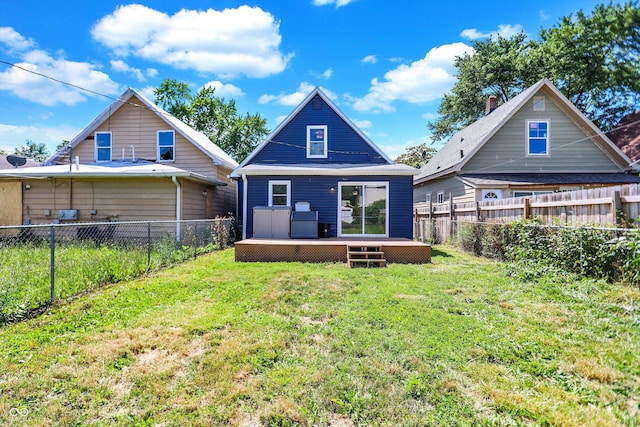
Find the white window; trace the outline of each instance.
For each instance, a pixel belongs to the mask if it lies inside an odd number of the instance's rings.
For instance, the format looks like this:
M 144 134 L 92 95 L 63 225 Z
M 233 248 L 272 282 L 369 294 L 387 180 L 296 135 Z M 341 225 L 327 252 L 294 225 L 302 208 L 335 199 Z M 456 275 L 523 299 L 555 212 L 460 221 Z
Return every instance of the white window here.
M 309 125 L 307 128 L 307 158 L 327 158 L 328 147 L 327 132 L 327 125 Z
M 486 189 L 488 190 L 482 190 L 482 200 L 487 200 L 502 199 L 502 191 L 500 190 Z
M 425 202 L 428 203 L 432 202 L 431 201 L 431 194 L 426 194 L 425 198 Z
M 533 98 L 533 110 L 536 111 L 545 111 L 545 97 L 543 96 L 537 96 Z
M 175 160 L 175 134 L 173 130 L 167 131 L 157 131 L 157 159 L 162 162 Z
M 444 203 L 444 192 L 438 192 L 437 195 L 437 203 Z
M 112 161 L 112 132 L 96 132 L 94 137 L 95 139 L 95 158 L 97 162 L 104 161 Z
M 549 154 L 549 121 L 527 121 L 527 154 L 532 156 L 547 155 Z
M 268 205 L 271 206 L 291 206 L 291 182 L 286 180 L 270 180 L 268 184 L 269 188 L 269 196 Z

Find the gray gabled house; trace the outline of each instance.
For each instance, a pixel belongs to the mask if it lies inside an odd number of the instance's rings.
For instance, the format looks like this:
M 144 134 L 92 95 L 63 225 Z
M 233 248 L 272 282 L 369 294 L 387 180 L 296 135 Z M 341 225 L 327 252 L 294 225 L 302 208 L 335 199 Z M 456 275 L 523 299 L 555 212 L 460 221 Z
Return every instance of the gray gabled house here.
M 486 115 L 454 135 L 421 170 L 414 180 L 414 203 L 429 201 L 436 203 L 448 201 L 459 203 L 532 195 L 544 193 L 640 182 L 637 171 L 633 171 L 629 157 L 588 119 L 547 79 L 543 79 L 502 105 L 497 107 L 495 98 L 488 99 Z

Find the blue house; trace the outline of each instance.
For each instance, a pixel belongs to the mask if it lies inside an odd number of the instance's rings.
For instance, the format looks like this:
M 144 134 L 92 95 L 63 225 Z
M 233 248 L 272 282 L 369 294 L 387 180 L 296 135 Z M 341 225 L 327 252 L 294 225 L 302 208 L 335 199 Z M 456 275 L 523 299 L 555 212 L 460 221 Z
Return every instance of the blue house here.
M 238 214 L 242 229 L 242 239 L 257 238 L 285 239 L 326 237 L 349 238 L 374 238 L 381 239 L 400 238 L 413 239 L 413 177 L 419 171 L 407 165 L 394 163 L 361 131 L 336 106 L 320 89 L 316 89 L 232 172 L 231 177 L 238 180 Z

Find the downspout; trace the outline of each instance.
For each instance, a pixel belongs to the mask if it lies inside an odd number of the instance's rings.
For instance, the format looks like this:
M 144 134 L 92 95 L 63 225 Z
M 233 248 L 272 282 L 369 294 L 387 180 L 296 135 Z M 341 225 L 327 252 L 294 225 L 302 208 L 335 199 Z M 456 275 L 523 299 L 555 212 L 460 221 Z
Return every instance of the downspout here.
M 176 240 L 179 241 L 181 240 L 181 223 L 180 225 L 181 217 L 181 186 L 175 175 L 170 178 L 176 187 Z
M 242 174 L 243 186 L 243 210 L 242 233 L 242 239 L 245 240 L 246 238 L 246 227 L 248 219 L 247 216 L 248 206 L 247 208 L 248 198 L 247 192 L 248 184 L 246 174 Z

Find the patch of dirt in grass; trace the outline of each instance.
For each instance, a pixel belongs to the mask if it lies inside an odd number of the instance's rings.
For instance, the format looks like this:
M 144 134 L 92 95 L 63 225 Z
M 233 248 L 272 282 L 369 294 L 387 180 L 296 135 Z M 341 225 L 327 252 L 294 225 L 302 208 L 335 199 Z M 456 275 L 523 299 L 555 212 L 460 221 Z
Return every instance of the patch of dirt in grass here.
M 592 359 L 582 358 L 578 358 L 574 364 L 576 369 L 581 375 L 587 379 L 597 381 L 601 383 L 610 384 L 614 383 L 617 379 L 617 374 L 611 367 Z
M 333 414 L 332 413 L 329 417 L 329 427 L 353 427 L 355 426 L 353 422 L 345 415 Z

